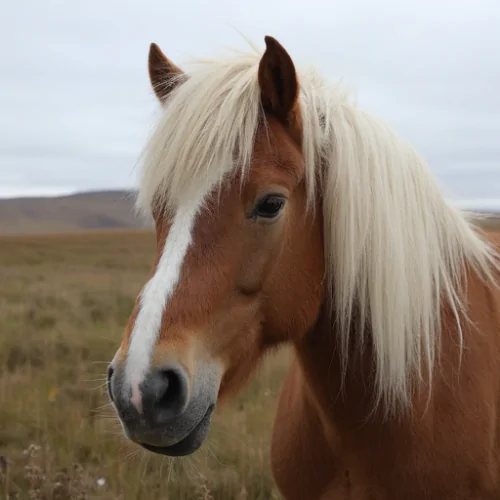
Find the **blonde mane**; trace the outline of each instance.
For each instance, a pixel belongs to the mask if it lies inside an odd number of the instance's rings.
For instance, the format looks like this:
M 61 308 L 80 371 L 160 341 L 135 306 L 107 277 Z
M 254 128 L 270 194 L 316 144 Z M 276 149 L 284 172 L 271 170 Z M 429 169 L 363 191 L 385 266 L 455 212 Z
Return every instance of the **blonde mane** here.
M 335 316 L 335 334 L 338 338 L 345 369 L 347 369 L 351 331 L 356 331 L 361 346 L 365 330 L 370 332 L 375 354 L 377 399 L 391 409 L 410 404 L 410 380 L 431 377 L 438 355 L 443 299 L 449 305 L 457 321 L 458 341 L 463 342 L 459 318 L 466 309 L 461 296 L 465 266 L 471 266 L 485 279 L 495 280 L 494 272 L 500 268 L 497 255 L 475 231 L 462 212 L 447 203 L 434 177 L 422 158 L 383 122 L 360 109 L 349 94 L 339 86 L 330 84 L 315 71 L 308 69 L 298 72 L 300 91 L 299 101 L 303 122 L 303 150 L 306 166 L 306 183 L 310 202 L 321 191 L 323 200 L 325 259 L 332 311 Z M 198 199 L 221 182 L 225 176 L 238 170 L 245 172 L 250 168 L 256 130 L 263 122 L 257 74 L 261 54 L 257 52 L 210 61 L 200 61 L 184 82 L 172 91 L 144 153 L 144 164 L 137 203 L 139 209 L 148 213 L 158 199 L 174 206 L 184 199 Z

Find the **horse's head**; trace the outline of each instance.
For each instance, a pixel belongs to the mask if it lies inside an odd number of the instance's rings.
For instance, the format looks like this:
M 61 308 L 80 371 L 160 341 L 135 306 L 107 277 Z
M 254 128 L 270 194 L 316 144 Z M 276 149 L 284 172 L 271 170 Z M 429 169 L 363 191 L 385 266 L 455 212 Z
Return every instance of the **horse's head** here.
M 166 58 L 155 44 L 150 47 L 149 74 L 156 94 L 165 109 L 152 143 L 139 198 L 149 206 L 156 224 L 157 252 L 151 276 L 135 305 L 122 341 L 109 370 L 109 393 L 127 436 L 147 449 L 169 455 L 192 454 L 203 442 L 209 429 L 211 414 L 219 400 L 241 388 L 266 350 L 288 340 L 299 340 L 315 322 L 322 301 L 324 272 L 321 211 L 309 203 L 312 180 L 307 178 L 301 145 L 302 125 L 298 100 L 299 84 L 292 60 L 280 44 L 268 36 L 264 55 L 244 69 L 207 66 L 189 77 Z

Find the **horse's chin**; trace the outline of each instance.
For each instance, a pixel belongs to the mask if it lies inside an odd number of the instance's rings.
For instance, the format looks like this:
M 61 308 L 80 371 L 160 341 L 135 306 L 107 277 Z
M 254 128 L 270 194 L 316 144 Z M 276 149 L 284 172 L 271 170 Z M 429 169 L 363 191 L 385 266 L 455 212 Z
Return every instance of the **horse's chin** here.
M 209 432 L 211 424 L 211 416 L 214 409 L 215 405 L 211 405 L 203 417 L 188 435 L 175 444 L 168 446 L 157 446 L 143 443 L 139 443 L 143 448 L 151 452 L 172 457 L 186 456 L 192 454 L 199 449 L 205 440 Z

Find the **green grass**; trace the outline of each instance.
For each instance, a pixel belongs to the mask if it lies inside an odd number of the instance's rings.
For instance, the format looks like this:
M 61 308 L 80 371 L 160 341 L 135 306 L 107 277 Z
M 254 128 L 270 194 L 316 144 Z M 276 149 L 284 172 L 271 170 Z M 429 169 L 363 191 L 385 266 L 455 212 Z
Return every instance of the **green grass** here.
M 106 367 L 116 350 L 136 296 L 147 278 L 154 254 L 154 235 L 148 232 L 110 232 L 52 236 L 4 237 L 0 242 L 0 498 L 71 499 L 222 499 L 268 499 L 279 498 L 271 476 L 269 464 L 269 443 L 277 396 L 289 359 L 289 351 L 284 351 L 265 361 L 242 393 L 230 404 L 216 413 L 208 441 L 194 456 L 174 460 L 150 454 L 125 440 L 107 398 L 104 381 Z

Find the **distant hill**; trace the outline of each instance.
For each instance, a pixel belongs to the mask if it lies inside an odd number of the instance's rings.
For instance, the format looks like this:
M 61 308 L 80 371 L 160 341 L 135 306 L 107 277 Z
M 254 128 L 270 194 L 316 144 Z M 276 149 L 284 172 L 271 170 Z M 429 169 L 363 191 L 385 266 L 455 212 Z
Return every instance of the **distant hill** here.
M 6 199 L 0 199 L 0 234 L 24 234 L 74 232 L 86 230 L 135 229 L 148 227 L 134 212 L 134 193 L 129 191 L 96 191 L 56 197 L 37 197 Z

